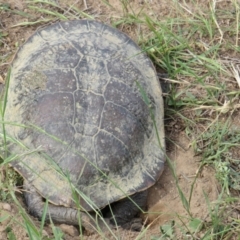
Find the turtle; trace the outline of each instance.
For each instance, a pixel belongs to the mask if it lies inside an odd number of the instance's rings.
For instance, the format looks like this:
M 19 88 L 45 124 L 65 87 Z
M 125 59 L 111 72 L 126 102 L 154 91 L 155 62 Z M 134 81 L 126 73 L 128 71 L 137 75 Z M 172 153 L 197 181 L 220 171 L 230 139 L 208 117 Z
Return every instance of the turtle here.
M 19 48 L 11 64 L 11 70 L 8 86 L 5 93 L 6 104 L 4 115 L 4 130 L 8 139 L 7 146 L 8 154 L 12 154 L 11 166 L 24 178 L 24 197 L 29 213 L 38 218 L 42 218 L 43 212 L 47 200 L 48 204 L 46 219 L 54 222 L 81 225 L 86 229 L 95 228 L 94 221 L 90 218 L 108 219 L 111 226 L 117 225 L 127 228 L 131 228 L 141 209 L 145 209 L 149 188 L 157 182 L 164 169 L 165 157 L 164 111 L 163 106 L 162 90 L 153 64 L 150 59 L 131 38 L 117 29 L 95 20 L 83 20 L 60 21 L 39 29 Z M 142 223 L 137 222 L 135 229 L 139 229 Z

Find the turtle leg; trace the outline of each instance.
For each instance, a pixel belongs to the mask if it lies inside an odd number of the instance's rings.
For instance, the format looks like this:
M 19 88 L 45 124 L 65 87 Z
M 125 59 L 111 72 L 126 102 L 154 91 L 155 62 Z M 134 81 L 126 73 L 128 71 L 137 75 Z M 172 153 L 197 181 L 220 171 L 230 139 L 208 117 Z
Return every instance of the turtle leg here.
M 85 213 L 78 211 L 77 209 L 64 207 L 62 206 L 56 206 L 50 203 L 49 202 L 45 221 L 49 222 L 51 217 L 52 222 L 62 223 L 66 223 L 72 225 L 79 225 L 79 217 L 80 219 L 81 225 L 90 233 L 96 232 L 95 231 L 96 227 L 95 226 L 94 221 L 92 221 L 90 217 Z M 41 195 L 37 192 L 35 188 L 25 180 L 24 183 L 24 196 L 26 204 L 28 208 L 29 213 L 35 217 L 36 217 L 41 220 L 43 216 L 44 206 L 45 204 Z
M 111 215 L 110 219 L 110 223 L 114 225 L 118 225 L 126 229 L 132 229 L 130 230 L 140 231 L 142 228 L 142 219 L 138 218 L 136 218 L 137 214 L 142 210 L 139 209 L 144 209 L 146 206 L 148 193 L 147 190 L 144 191 L 136 193 L 129 197 L 132 199 L 126 198 L 121 200 L 115 203 L 111 204 L 111 209 L 107 215 Z

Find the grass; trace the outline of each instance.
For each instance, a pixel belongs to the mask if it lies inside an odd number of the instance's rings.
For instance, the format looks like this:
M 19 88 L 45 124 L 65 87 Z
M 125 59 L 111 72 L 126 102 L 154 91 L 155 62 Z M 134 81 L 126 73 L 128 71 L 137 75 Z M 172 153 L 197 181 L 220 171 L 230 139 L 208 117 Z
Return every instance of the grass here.
M 45 24 L 60 20 L 64 20 L 84 18 L 101 20 L 133 35 L 140 46 L 150 56 L 158 72 L 164 72 L 168 74 L 166 81 L 170 84 L 170 90 L 165 95 L 165 110 L 167 141 L 170 145 L 174 145 L 177 138 L 177 133 L 172 135 L 167 133 L 173 132 L 172 123 L 176 122 L 184 132 L 196 154 L 201 158 L 200 169 L 206 166 L 214 168 L 216 178 L 221 186 L 218 197 L 212 204 L 206 192 L 202 201 L 207 203 L 208 209 L 208 215 L 207 219 L 200 218 L 192 213 L 191 200 L 201 169 L 192 182 L 190 194 L 186 194 L 181 187 L 174 165 L 169 158 L 168 162 L 173 174 L 180 199 L 187 212 L 187 217 L 179 215 L 175 221 L 170 221 L 160 226 L 158 236 L 151 236 L 153 240 L 168 239 L 194 239 L 238 239 L 239 231 L 239 220 L 236 215 L 239 192 L 239 182 L 240 154 L 238 149 L 240 144 L 239 123 L 237 123 L 239 104 L 239 53 L 240 49 L 238 40 L 239 36 L 239 6 L 236 0 L 232 0 L 227 6 L 224 1 L 220 2 L 213 0 L 202 4 L 197 1 L 166 1 L 169 7 L 168 12 L 163 18 L 156 5 L 152 8 L 151 1 L 146 1 L 140 9 L 129 1 L 118 1 L 119 8 L 115 5 L 111 5 L 106 1 L 101 1 L 100 5 L 111 12 L 110 17 L 95 4 L 92 9 L 89 3 L 85 1 L 88 8 L 79 5 L 73 1 L 66 3 L 47 0 L 34 0 L 26 2 L 26 11 L 13 9 L 9 4 L 0 4 L 0 15 L 19 18 L 14 23 L 8 24 L 6 28 L 0 30 L 0 51 L 4 57 L 0 57 L 0 75 L 6 76 L 6 65 L 9 61 L 9 56 L 5 49 L 7 38 L 12 30 L 18 28 L 23 32 L 27 29 L 35 29 Z M 14 217 L 8 225 L 8 239 L 16 239 L 16 234 L 13 230 L 13 224 L 19 223 L 31 239 L 47 239 L 43 232 L 43 222 L 40 227 L 32 221 L 15 196 L 14 189 L 13 174 L 6 164 L 10 159 L 5 156 L 2 161 L 1 167 L 7 176 L 1 184 L 1 193 L 2 201 L 10 201 L 16 205 L 23 220 L 20 224 Z M 63 233 L 52 223 L 52 239 L 63 239 Z M 151 235 L 151 226 L 139 234 L 136 239 L 149 239 L 145 236 Z M 122 239 L 118 234 L 112 233 L 113 239 Z M 3 215 L 0 219 L 1 223 L 7 219 Z

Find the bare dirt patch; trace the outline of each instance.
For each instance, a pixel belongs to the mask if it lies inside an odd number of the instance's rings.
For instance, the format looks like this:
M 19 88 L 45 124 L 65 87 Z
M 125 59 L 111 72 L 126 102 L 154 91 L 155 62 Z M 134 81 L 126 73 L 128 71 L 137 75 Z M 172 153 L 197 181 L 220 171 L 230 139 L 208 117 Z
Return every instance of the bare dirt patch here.
M 0 240 L 10 239 L 9 238 L 9 236 L 13 233 L 16 237 L 17 239 L 26 240 L 30 238 L 27 235 L 26 231 L 22 226 L 21 224 L 23 224 L 23 220 L 19 214 L 19 211 L 16 205 L 12 204 L 2 203 L 0 203 L 0 218 L 5 220 L 3 220 L 1 221 L 0 230 Z
M 176 174 L 178 178 L 180 188 L 181 188 L 187 198 L 191 196 L 190 210 L 194 216 L 195 215 L 201 218 L 205 217 L 207 213 L 207 208 L 203 193 L 205 192 L 211 201 L 215 200 L 218 195 L 218 191 L 217 184 L 214 177 L 214 173 L 212 169 L 207 167 L 200 169 L 199 158 L 195 156 L 193 149 L 189 146 L 190 142 L 182 131 L 176 142 L 176 144 L 173 150 L 168 155 L 172 162 L 176 170 Z M 183 207 L 182 201 L 180 200 L 178 191 L 176 187 L 176 183 L 168 166 L 157 184 L 151 189 L 149 198 L 150 212 L 154 212 L 159 206 L 161 210 L 156 212 L 164 212 L 163 217 L 170 217 L 177 213 L 183 217 L 186 213 Z M 193 191 L 191 195 L 191 189 L 193 186 Z

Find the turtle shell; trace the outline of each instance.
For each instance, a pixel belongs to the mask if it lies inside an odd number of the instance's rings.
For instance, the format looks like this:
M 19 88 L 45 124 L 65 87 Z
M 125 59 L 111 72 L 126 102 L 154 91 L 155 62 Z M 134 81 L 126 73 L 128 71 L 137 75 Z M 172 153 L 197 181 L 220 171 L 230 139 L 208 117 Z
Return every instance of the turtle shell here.
M 40 194 L 54 204 L 69 207 L 75 206 L 72 194 L 77 192 L 82 206 L 86 211 L 95 208 L 101 208 L 124 197 L 146 189 L 153 185 L 159 178 L 163 170 L 165 158 L 164 149 L 163 107 L 161 88 L 153 65 L 149 59 L 127 35 L 113 28 L 96 21 L 82 20 L 59 22 L 35 32 L 18 51 L 12 63 L 5 116 L 5 130 L 10 141 L 9 150 L 14 156 L 11 165 L 36 188 Z

